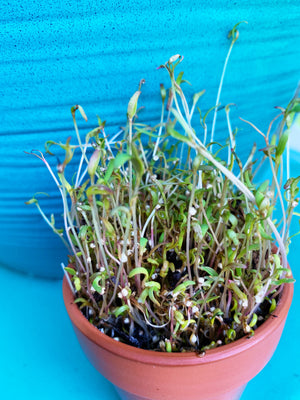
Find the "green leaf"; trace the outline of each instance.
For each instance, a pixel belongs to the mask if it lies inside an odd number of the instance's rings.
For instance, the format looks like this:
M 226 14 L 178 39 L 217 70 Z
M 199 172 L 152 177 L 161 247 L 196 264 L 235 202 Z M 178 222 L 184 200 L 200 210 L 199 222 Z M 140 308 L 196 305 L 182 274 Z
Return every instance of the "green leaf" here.
M 253 251 L 261 249 L 260 248 L 260 244 L 258 243 L 254 244 L 253 244 L 249 246 L 249 248 L 246 247 L 242 248 L 240 252 L 237 257 L 239 259 L 243 257 L 247 252 L 249 253 Z
M 131 157 L 128 153 L 118 153 L 114 159 L 111 159 L 108 165 L 104 178 L 105 181 L 107 182 L 111 176 L 113 172 L 113 171 L 117 169 L 123 165 L 132 158 Z
M 108 234 L 111 236 L 114 236 L 115 234 L 115 230 L 113 226 L 108 220 L 109 219 L 103 218 L 102 217 L 102 221 Z
M 274 255 L 273 253 L 273 258 L 275 263 L 276 269 L 276 271 L 280 270 L 278 269 L 281 268 L 281 261 L 279 255 L 275 253 Z
M 143 237 L 141 238 L 140 239 L 140 250 L 139 248 L 140 255 L 143 255 L 146 249 L 147 243 L 148 243 L 148 239 Z
M 131 161 L 137 176 L 137 181 L 140 182 L 144 172 L 144 165 L 140 157 L 137 149 L 135 145 L 133 143 L 131 147 L 132 153 Z
M 141 93 L 141 91 L 136 91 L 132 97 L 131 98 L 128 104 L 127 115 L 128 119 L 131 120 L 132 120 L 136 113 L 137 107 L 138 99 Z
M 286 114 L 286 125 L 288 129 L 290 129 L 293 123 L 295 114 L 294 112 L 290 112 L 290 114 L 289 112 L 287 116 Z
M 160 92 L 163 103 L 164 102 L 167 95 L 166 89 L 165 88 L 163 84 L 160 84 Z
M 82 106 L 81 105 L 77 105 L 78 110 L 83 118 L 87 123 L 88 119 Z
M 171 353 L 172 351 L 172 346 L 170 340 L 165 340 L 165 346 L 166 352 Z
M 174 128 L 169 125 L 167 127 L 167 133 L 174 138 L 181 142 L 186 142 L 184 143 L 190 144 L 190 139 L 188 137 L 181 134 L 177 132 Z
M 202 303 L 208 304 L 208 303 L 217 299 L 221 297 L 219 296 L 212 296 L 207 299 L 202 299 L 197 301 L 196 303 L 199 304 L 204 304 Z M 195 293 L 195 297 L 198 294 L 200 294 L 200 291 L 198 291 Z
M 113 193 L 112 188 L 111 190 L 108 186 L 102 185 L 92 185 L 94 186 L 90 186 L 86 191 L 86 194 L 88 198 L 90 198 L 94 195 L 112 195 Z
M 273 297 L 269 311 L 270 315 L 276 308 L 276 301 Z
M 163 231 L 159 237 L 159 243 L 162 243 L 164 240 L 164 233 Z
M 145 248 L 148 242 L 148 239 L 143 237 L 141 237 L 140 240 L 140 246 L 143 248 Z
M 113 159 L 113 163 L 114 169 L 116 169 L 120 167 L 126 163 L 126 162 L 130 160 L 131 157 L 130 154 L 126 153 L 118 153 L 116 157 Z
M 179 292 L 184 291 L 186 290 L 188 286 L 195 285 L 195 282 L 190 280 L 188 280 L 184 282 L 179 285 L 173 290 L 173 294 L 175 294 Z
M 254 313 L 251 321 L 249 324 L 250 327 L 254 327 L 256 325 L 258 317 L 257 318 L 257 314 Z
M 123 305 L 119 307 L 114 310 L 113 313 L 117 319 L 117 317 L 118 317 L 125 312 L 129 310 L 129 306 L 127 305 Z
M 130 209 L 127 207 L 123 206 L 119 206 L 115 208 L 111 211 L 111 216 L 115 216 L 113 215 L 124 213 L 124 214 L 129 215 L 130 213 Z
M 201 266 L 199 269 L 204 271 L 210 276 L 218 277 L 219 276 L 217 272 L 212 268 L 207 266 Z
M 86 144 L 88 143 L 89 139 L 93 137 L 97 137 L 101 131 L 101 130 L 103 127 L 104 126 L 100 126 L 87 133 L 86 138 Z
M 196 171 L 200 169 L 203 159 L 202 155 L 198 154 L 197 154 L 193 161 L 192 166 L 193 171 Z
M 73 279 L 74 284 L 76 291 L 80 291 L 81 289 L 81 282 L 79 277 L 75 275 Z
M 112 174 L 114 170 L 114 160 L 116 159 L 111 159 L 108 164 L 104 178 L 104 179 L 107 183 Z M 119 152 L 117 156 L 120 154 Z
M 238 220 L 235 215 L 230 213 L 228 220 L 231 224 L 232 225 L 231 228 L 233 229 L 237 226 L 238 222 Z
M 185 319 L 184 318 L 183 314 L 179 311 L 177 309 L 174 313 L 174 316 L 177 322 L 179 322 L 181 324 L 183 323 Z
M 76 275 L 76 271 L 72 268 L 68 267 L 65 267 L 64 270 L 69 273 L 69 274 L 73 276 Z
M 91 307 L 91 305 L 88 300 L 81 297 L 74 300 L 75 305 L 76 304 L 81 303 L 79 308 L 82 309 L 82 308 L 87 306 Z
M 77 240 L 74 235 L 70 232 L 69 235 L 71 240 L 73 244 L 73 245 L 78 246 L 78 244 Z
M 281 285 L 287 283 L 294 283 L 295 281 L 295 279 L 291 278 L 284 278 L 274 281 L 272 281 L 272 285 Z
M 178 75 L 176 79 L 176 82 L 179 86 L 181 84 L 184 73 L 182 70 Z
M 249 214 L 246 214 L 245 224 L 245 228 L 244 231 L 247 237 L 250 237 L 252 234 L 253 227 L 255 222 L 256 222 L 255 216 L 251 213 L 247 213 Z
M 264 199 L 266 198 L 265 193 L 269 185 L 269 180 L 267 180 L 263 182 L 256 191 L 255 193 L 255 197 L 256 203 L 258 206 L 259 207 Z
M 251 191 L 255 189 L 255 186 L 252 184 L 249 173 L 249 170 L 246 170 L 244 174 L 244 178 L 245 182 L 244 182 L 245 184 Z
M 196 104 L 198 102 L 199 98 L 203 96 L 205 92 L 205 90 L 201 90 L 203 91 L 194 94 L 193 99 L 193 103 Z
M 149 290 L 148 294 L 151 301 L 159 307 L 160 307 L 160 304 L 157 299 L 156 299 L 154 295 L 154 291 L 158 291 L 159 290 L 155 287 L 150 287 Z
M 94 280 L 92 284 L 92 286 L 97 292 L 101 294 L 103 293 L 103 289 L 102 285 L 99 284 L 100 281 L 102 281 L 102 277 L 98 275 Z
M 228 288 L 232 290 L 236 295 L 239 299 L 244 300 L 248 299 L 247 298 L 247 296 L 244 292 L 243 293 L 240 289 L 234 282 L 232 282 L 228 284 Z
M 290 112 L 299 113 L 300 113 L 300 103 L 299 103 L 295 105 L 294 105 L 292 109 L 291 108 Z
M 144 304 L 149 294 L 149 290 L 150 290 L 149 288 L 145 288 L 142 292 L 139 298 L 138 297 L 138 302 L 142 304 Z
M 229 39 L 232 39 L 232 43 L 233 43 L 238 39 L 239 35 L 239 30 L 238 32 L 237 28 L 240 24 L 244 23 L 248 24 L 248 22 L 246 21 L 241 21 L 236 24 L 235 24 L 233 28 L 229 31 L 228 36 Z
M 50 222 L 53 227 L 55 226 L 55 217 L 53 213 L 52 213 L 50 218 Z
M 58 175 L 62 184 L 62 185 L 67 191 L 69 194 L 72 190 L 72 187 L 71 186 L 66 179 L 63 173 L 59 172 L 58 171 Z
M 148 271 L 143 267 L 137 267 L 130 271 L 129 275 L 127 276 L 130 278 L 131 278 L 136 275 L 143 274 L 146 276 L 146 279 L 150 278 L 149 277 Z
M 211 111 L 212 111 L 216 108 L 218 108 L 218 105 L 216 105 L 214 106 L 209 109 L 208 110 L 204 115 L 202 121 L 203 125 L 205 125 L 206 118 L 207 118 Z M 200 111 L 198 107 L 199 113 Z
M 229 338 L 227 339 L 234 340 L 236 337 L 236 333 L 234 329 L 228 329 L 226 332 L 227 337 Z
M 88 168 L 87 170 L 89 175 L 92 177 L 95 175 L 97 167 L 98 167 L 100 159 L 101 153 L 99 149 L 95 149 L 95 150 L 92 155 L 90 159 L 88 164 Z
M 265 230 L 265 229 L 262 224 L 259 224 L 258 227 L 259 232 L 262 238 L 267 240 L 271 240 L 271 241 L 273 240 L 272 236 L 271 236 L 268 234 L 267 233 Z
M 37 199 L 33 198 L 24 203 L 28 205 L 33 204 L 37 204 L 38 203 Z
M 161 289 L 161 286 L 159 282 L 154 281 L 150 281 L 145 283 L 145 287 L 151 287 L 156 288 L 153 290 L 157 290 L 156 291 Z
M 80 208 L 84 211 L 91 211 L 91 207 L 92 206 L 88 205 L 82 204 L 84 205 L 80 205 Z
M 147 258 L 147 261 L 151 264 L 158 266 L 159 266 L 159 262 L 151 258 Z
M 238 246 L 239 244 L 239 242 L 237 234 L 234 230 L 230 229 L 227 229 L 226 234 L 227 237 L 233 242 L 235 246 Z
M 81 239 L 85 239 L 87 235 L 88 231 L 90 227 L 86 225 L 82 225 L 79 230 L 78 235 L 79 238 Z
M 279 140 L 279 142 L 276 148 L 276 152 L 275 157 L 278 158 L 282 155 L 285 149 L 289 136 L 289 132 L 287 129 L 281 136 Z
M 189 126 L 182 116 L 179 114 L 177 110 L 172 108 L 171 110 L 174 115 L 176 119 L 180 124 L 185 131 L 185 132 L 189 133 L 190 132 L 190 128 Z M 184 140 L 192 147 L 194 147 L 194 143 L 191 141 L 191 137 L 188 137 L 187 140 Z M 180 135 L 184 137 L 186 136 Z

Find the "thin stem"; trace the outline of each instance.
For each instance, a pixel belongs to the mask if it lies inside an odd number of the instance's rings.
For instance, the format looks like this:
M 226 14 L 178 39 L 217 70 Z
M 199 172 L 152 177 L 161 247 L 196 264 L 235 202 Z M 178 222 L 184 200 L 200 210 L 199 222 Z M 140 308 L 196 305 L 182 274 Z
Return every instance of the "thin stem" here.
M 213 142 L 214 140 L 214 135 L 217 117 L 217 115 L 220 99 L 222 88 L 227 66 L 230 56 L 233 46 L 235 41 L 232 41 L 227 54 L 224 64 L 220 81 L 219 85 L 216 99 L 214 112 L 212 126 L 211 134 L 211 138 L 210 142 Z M 213 149 L 210 150 L 213 151 Z
M 161 117 L 159 131 L 158 133 L 158 137 L 156 141 L 152 156 L 153 160 L 156 161 L 157 159 L 156 153 L 157 153 L 158 148 L 162 133 L 163 124 L 164 116 L 164 101 L 162 104 Z
M 59 236 L 63 243 L 67 248 L 70 252 L 71 250 L 71 249 L 68 242 L 67 242 L 63 236 L 63 234 L 58 231 L 55 227 L 49 220 L 42 210 L 39 204 L 40 203 L 35 203 L 40 213 L 44 220 L 47 224 L 53 231 L 53 232 Z
M 193 206 L 196 187 L 197 172 L 193 172 L 193 183 L 190 198 L 188 214 L 187 221 L 186 245 L 186 258 L 187 268 L 189 280 L 192 280 L 191 266 L 190 263 L 190 238 L 191 218 L 193 214 L 194 216 L 194 210 Z M 193 290 L 191 286 L 190 289 L 190 294 L 192 297 Z

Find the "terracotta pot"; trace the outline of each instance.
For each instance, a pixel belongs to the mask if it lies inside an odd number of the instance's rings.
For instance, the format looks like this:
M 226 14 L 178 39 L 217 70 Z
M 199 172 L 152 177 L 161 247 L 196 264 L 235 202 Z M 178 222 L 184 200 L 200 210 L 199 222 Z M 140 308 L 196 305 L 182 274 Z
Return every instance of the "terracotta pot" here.
M 285 284 L 280 301 L 274 314 L 256 330 L 255 334 L 251 339 L 243 338 L 233 343 L 207 351 L 206 355 L 201 358 L 194 353 L 163 353 L 139 349 L 116 341 L 97 330 L 82 314 L 74 302 L 72 293 L 65 279 L 63 285 L 64 302 L 81 346 L 87 357 L 97 370 L 116 386 L 117 391 L 122 399 L 139 400 L 181 400 L 185 399 L 194 400 L 235 400 L 239 399 L 247 382 L 260 372 L 270 359 L 279 341 L 293 296 L 293 284 Z

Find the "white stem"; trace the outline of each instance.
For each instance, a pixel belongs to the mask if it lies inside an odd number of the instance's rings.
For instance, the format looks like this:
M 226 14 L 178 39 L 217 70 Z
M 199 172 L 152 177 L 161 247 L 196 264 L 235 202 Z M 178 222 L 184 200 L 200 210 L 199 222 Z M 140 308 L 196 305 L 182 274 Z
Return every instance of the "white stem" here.
M 164 101 L 162 105 L 162 110 L 161 117 L 160 126 L 158 134 L 158 137 L 154 148 L 152 157 L 155 162 L 156 160 L 156 154 L 161 137 L 163 125 L 164 111 Z
M 68 274 L 66 270 L 65 271 L 65 267 L 64 263 L 61 263 L 61 268 L 62 266 L 63 271 L 68 283 L 71 290 L 74 296 L 75 296 L 75 289 L 73 287 L 72 283 Z
M 86 168 L 79 179 L 77 184 L 78 186 L 76 187 L 80 186 L 88 170 L 88 167 L 86 167 Z
M 228 147 L 228 160 L 227 164 L 229 165 L 230 164 L 231 154 L 232 149 L 234 150 L 236 146 L 235 140 L 234 136 L 232 132 L 231 124 L 229 116 L 230 109 L 226 110 L 226 115 L 228 130 L 229 131 L 230 143 Z
M 157 210 L 161 207 L 158 205 L 156 205 L 148 217 L 145 223 L 141 234 L 141 238 L 143 238 L 146 231 L 146 229 L 151 219 L 154 215 L 156 210 Z
M 283 222 L 282 234 L 282 238 L 284 238 L 286 229 L 286 215 L 283 200 L 281 192 L 279 183 L 275 172 L 273 162 L 271 157 L 269 154 L 269 159 L 270 165 L 274 179 L 276 188 L 277 190 L 281 208 L 282 212 Z
M 288 139 L 286 146 L 286 152 L 287 160 L 286 158 L 287 172 L 287 180 L 291 179 L 290 178 L 290 140 Z M 290 193 L 288 190 L 287 195 L 288 200 L 290 200 Z
M 224 79 L 227 66 L 229 59 L 233 46 L 234 43 L 232 42 L 231 44 L 225 60 L 221 77 L 218 89 L 218 91 L 215 106 L 214 114 L 213 118 L 211 136 L 211 142 L 215 141 L 214 140 L 214 134 L 217 116 L 219 102 L 223 84 Z

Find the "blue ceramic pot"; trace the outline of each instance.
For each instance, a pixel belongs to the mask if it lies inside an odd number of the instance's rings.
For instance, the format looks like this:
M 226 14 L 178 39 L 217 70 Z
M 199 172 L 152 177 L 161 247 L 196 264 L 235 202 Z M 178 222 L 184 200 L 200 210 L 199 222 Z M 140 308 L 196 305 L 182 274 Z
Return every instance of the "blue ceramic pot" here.
M 218 85 L 229 43 L 227 33 L 237 21 L 246 20 L 249 24 L 240 26 L 240 37 L 232 53 L 221 98 L 221 104 L 236 103 L 232 123 L 241 127 L 239 139 L 240 147 L 246 150 L 258 137 L 253 131 L 238 121 L 238 116 L 244 117 L 264 130 L 275 113 L 273 106 L 284 106 L 293 94 L 299 78 L 300 62 L 300 7 L 296 1 L 217 1 L 187 0 L 101 1 L 91 0 L 55 2 L 42 0 L 38 2 L 12 0 L 0 5 L 1 19 L 0 39 L 1 53 L 0 73 L 2 82 L 0 89 L 1 119 L 0 132 L 1 138 L 0 159 L 1 169 L 0 226 L 0 264 L 40 276 L 57 277 L 61 274 L 59 263 L 66 260 L 66 254 L 60 242 L 43 222 L 34 208 L 23 205 L 36 191 L 48 192 L 51 196 L 44 201 L 44 210 L 49 216 L 53 211 L 58 219 L 61 212 L 59 200 L 49 176 L 42 163 L 24 154 L 23 150 L 42 149 L 46 139 L 64 140 L 73 133 L 70 106 L 81 103 L 90 118 L 88 124 L 80 123 L 83 134 L 97 123 L 96 114 L 107 121 L 112 133 L 125 123 L 127 103 L 142 77 L 146 79 L 141 100 L 145 108 L 143 119 L 149 121 L 158 120 L 160 107 L 159 83 L 167 81 L 166 72 L 155 68 L 174 54 L 183 54 L 185 58 L 183 66 L 186 79 L 192 82 L 194 91 L 206 90 L 205 98 L 201 104 L 205 110 L 215 103 Z M 224 117 L 219 116 L 217 138 L 227 136 Z

